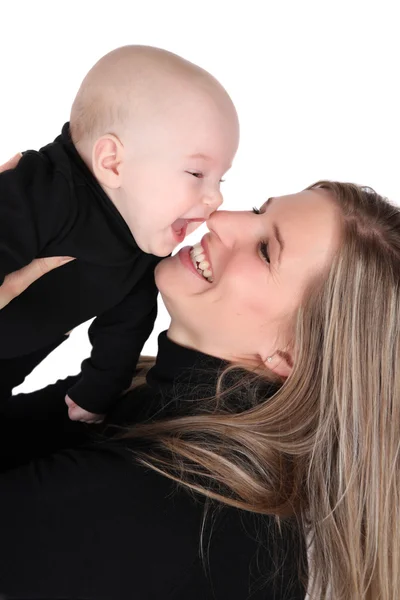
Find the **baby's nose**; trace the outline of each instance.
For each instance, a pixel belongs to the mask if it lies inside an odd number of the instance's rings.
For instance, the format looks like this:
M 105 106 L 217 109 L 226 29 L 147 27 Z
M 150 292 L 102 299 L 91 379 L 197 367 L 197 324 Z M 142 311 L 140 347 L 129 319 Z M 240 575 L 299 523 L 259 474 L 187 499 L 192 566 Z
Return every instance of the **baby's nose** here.
M 203 201 L 204 204 L 207 208 L 209 212 L 209 215 L 220 207 L 223 202 L 223 198 L 222 193 L 218 190 L 212 190 L 214 191 L 210 192 L 204 196 Z

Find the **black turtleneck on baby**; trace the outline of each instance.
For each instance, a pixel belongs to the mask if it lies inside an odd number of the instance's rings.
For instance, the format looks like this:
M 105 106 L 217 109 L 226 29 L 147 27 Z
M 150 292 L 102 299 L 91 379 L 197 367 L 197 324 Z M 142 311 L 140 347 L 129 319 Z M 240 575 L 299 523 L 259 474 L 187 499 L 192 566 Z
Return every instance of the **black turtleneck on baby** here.
M 68 122 L 57 139 L 37 152 L 30 150 L 24 153 L 17 167 L 0 174 L 0 285 L 6 275 L 30 263 L 36 257 L 71 256 L 77 259 L 43 276 L 0 311 L 0 377 L 6 380 L 10 377 L 10 360 L 24 357 L 20 364 L 34 366 L 27 356 L 41 356 L 40 350 L 56 343 L 70 330 L 93 317 L 97 317 L 90 328 L 89 335 L 93 348 L 91 357 L 83 363 L 81 376 L 68 393 L 76 403 L 92 412 L 103 413 L 129 384 L 138 356 L 153 327 L 156 311 L 157 290 L 154 281 L 154 268 L 160 259 L 141 251 L 121 215 L 80 157 L 71 139 Z
M 15 396 L 0 407 L 0 532 L 0 592 L 8 599 L 29 599 L 145 600 L 299 600 L 306 597 L 298 576 L 299 561 L 304 560 L 305 549 L 296 531 L 284 523 L 280 532 L 273 517 L 261 517 L 217 504 L 209 508 L 203 532 L 205 502 L 202 496 L 190 492 L 161 475 L 135 461 L 135 445 L 106 437 L 116 429 L 105 427 L 105 437 L 93 433 L 93 427 L 69 421 L 63 399 L 67 388 L 74 383 L 74 378 L 68 378 L 37 392 Z M 133 390 L 120 399 L 109 419 L 115 425 L 168 417 L 194 409 L 204 393 L 207 398 L 215 389 L 215 384 L 226 363 L 222 360 L 174 344 L 164 332 L 159 338 L 159 351 L 155 365 L 147 374 L 147 385 Z M 202 530 L 205 553 L 203 561 L 200 551 L 200 539 Z

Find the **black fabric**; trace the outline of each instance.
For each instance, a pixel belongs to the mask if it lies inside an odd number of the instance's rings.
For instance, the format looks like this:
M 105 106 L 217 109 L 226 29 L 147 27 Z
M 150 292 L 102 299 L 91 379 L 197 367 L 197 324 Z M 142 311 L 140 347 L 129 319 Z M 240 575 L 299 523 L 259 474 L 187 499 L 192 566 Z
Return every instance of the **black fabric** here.
M 1 362 L 0 393 L 0 401 L 9 398 L 12 394 L 13 389 L 23 383 L 25 379 L 34 369 L 41 362 L 55 349 L 68 339 L 68 335 L 62 336 L 51 344 L 27 355 L 8 359 L 3 359 Z
M 99 429 L 68 420 L 64 400 L 65 390 L 74 383 L 74 377 L 32 394 L 19 394 L 0 406 L 0 452 L 1 460 L 0 487 L 0 593 L 10 600 L 34 599 L 139 600 L 301 600 L 305 595 L 297 576 L 298 563 L 305 550 L 294 528 L 291 532 L 288 521 L 280 534 L 273 518 L 264 518 L 226 507 L 213 506 L 208 510 L 204 530 L 204 561 L 199 553 L 204 514 L 204 499 L 183 489 L 165 477 L 140 465 L 135 459 L 136 443 L 108 438 L 109 426 L 102 435 Z M 110 424 L 133 423 L 150 418 L 160 418 L 172 411 L 188 410 L 179 403 L 197 403 L 200 389 L 212 390 L 222 365 L 222 361 L 176 346 L 162 333 L 157 363 L 147 376 L 148 385 L 122 396 L 109 418 Z M 181 402 L 174 399 L 176 389 L 180 390 Z M 205 383 L 205 364 L 208 375 Z
M 69 393 L 75 402 L 91 412 L 104 413 L 123 389 L 128 387 L 140 352 L 153 327 L 157 309 L 157 291 L 154 281 L 154 267 L 160 259 L 141 251 L 122 217 L 80 157 L 73 144 L 67 123 L 57 140 L 38 151 L 26 151 L 16 168 L 0 174 L 0 285 L 6 275 L 28 264 L 36 257 L 53 256 L 73 256 L 76 260 L 54 270 L 38 280 L 0 312 L 0 379 L 7 374 L 7 360 L 24 356 L 38 357 L 36 352 L 48 346 L 79 324 L 96 316 L 88 334 L 93 347 L 91 357 L 82 364 L 82 376 Z

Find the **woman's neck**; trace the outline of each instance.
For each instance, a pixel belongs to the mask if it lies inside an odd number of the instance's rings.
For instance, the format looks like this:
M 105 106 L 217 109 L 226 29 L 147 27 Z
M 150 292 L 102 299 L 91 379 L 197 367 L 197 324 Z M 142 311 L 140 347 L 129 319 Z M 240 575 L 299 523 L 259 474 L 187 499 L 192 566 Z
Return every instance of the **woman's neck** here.
M 170 326 L 167 331 L 167 337 L 175 343 L 186 348 L 224 360 L 230 360 L 225 356 L 224 356 L 215 348 L 213 344 L 206 344 L 203 339 L 184 328 L 181 324 L 177 323 L 172 320 Z
M 259 366 L 259 361 L 254 356 L 244 357 L 235 356 L 218 345 L 216 340 L 207 340 L 199 336 L 188 330 L 181 324 L 171 319 L 171 324 L 167 331 L 167 336 L 170 340 L 179 345 L 184 347 L 216 358 L 227 362 L 240 365 L 251 370 Z

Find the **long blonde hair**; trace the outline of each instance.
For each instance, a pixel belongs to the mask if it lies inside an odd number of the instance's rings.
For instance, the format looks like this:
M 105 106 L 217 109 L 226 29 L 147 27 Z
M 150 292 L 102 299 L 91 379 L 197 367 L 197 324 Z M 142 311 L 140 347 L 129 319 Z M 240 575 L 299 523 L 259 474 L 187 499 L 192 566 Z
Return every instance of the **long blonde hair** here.
M 397 600 L 400 596 L 400 280 L 400 211 L 369 188 L 362 188 L 353 184 L 321 181 L 307 189 L 324 188 L 334 197 L 342 213 L 342 242 L 331 267 L 310 285 L 294 320 L 294 367 L 291 375 L 271 398 L 262 397 L 266 378 L 239 370 L 233 385 L 231 377 L 222 376 L 213 402 L 200 403 L 192 414 L 136 426 L 127 435 L 152 442 L 137 456 L 142 463 L 209 497 L 246 510 L 281 517 L 295 514 L 301 523 L 304 537 L 310 540 L 308 593 L 314 600 Z M 237 402 L 229 401 L 243 389 L 250 399 L 239 412 Z

